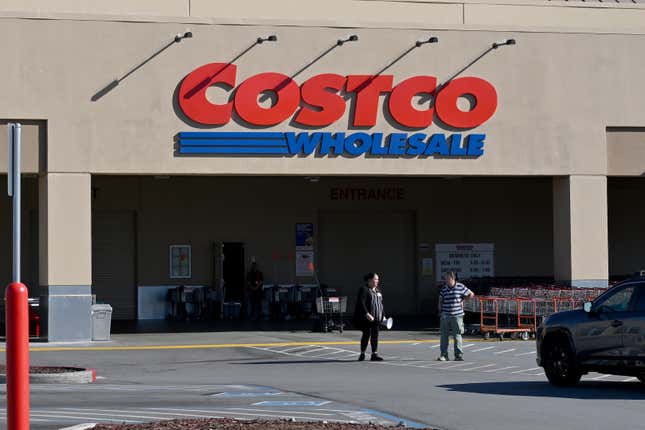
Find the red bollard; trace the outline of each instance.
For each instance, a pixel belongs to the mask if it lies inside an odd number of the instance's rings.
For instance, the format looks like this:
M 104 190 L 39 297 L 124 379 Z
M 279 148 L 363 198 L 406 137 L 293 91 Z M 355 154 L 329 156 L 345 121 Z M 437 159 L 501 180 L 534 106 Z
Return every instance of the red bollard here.
M 5 294 L 6 316 L 6 356 L 7 398 L 7 418 L 8 430 L 29 430 L 29 346 L 28 293 L 27 287 L 21 283 L 11 283 L 6 289 Z

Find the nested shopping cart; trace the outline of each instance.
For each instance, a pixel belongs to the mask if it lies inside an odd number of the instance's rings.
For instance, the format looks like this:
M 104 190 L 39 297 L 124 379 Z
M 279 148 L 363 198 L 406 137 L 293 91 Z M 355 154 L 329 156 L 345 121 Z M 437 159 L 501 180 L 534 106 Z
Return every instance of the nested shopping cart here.
M 347 310 L 347 296 L 332 296 L 330 297 L 316 297 L 316 310 L 320 317 L 321 330 L 324 332 L 328 332 L 337 329 L 341 334 L 344 328 L 343 315 Z

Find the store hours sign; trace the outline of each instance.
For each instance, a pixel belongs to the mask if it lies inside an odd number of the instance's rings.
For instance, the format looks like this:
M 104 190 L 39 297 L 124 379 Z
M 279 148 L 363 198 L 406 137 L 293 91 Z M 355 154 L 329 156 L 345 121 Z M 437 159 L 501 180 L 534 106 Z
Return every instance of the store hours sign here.
M 441 280 L 446 272 L 453 271 L 458 274 L 459 279 L 465 279 L 494 276 L 494 244 L 490 243 L 481 243 L 479 244 L 436 244 L 435 249 L 437 269 L 436 271 L 437 281 Z

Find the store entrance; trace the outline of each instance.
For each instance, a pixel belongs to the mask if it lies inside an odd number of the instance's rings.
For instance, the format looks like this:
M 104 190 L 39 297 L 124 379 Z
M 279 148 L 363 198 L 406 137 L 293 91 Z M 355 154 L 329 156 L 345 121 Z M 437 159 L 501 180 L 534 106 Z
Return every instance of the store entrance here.
M 398 315 L 410 315 L 418 312 L 416 284 L 414 213 L 405 211 L 378 212 L 349 211 L 345 212 L 320 212 L 320 240 L 319 244 L 321 275 L 321 282 L 340 289 L 341 293 L 349 297 L 350 309 L 353 304 L 357 289 L 363 284 L 363 275 L 369 272 L 377 272 L 381 279 L 381 286 L 386 302 L 386 311 Z
M 244 298 L 245 276 L 245 253 L 244 244 L 240 242 L 224 242 L 223 247 L 223 276 L 225 288 L 225 300 L 228 302 L 237 302 L 242 303 Z

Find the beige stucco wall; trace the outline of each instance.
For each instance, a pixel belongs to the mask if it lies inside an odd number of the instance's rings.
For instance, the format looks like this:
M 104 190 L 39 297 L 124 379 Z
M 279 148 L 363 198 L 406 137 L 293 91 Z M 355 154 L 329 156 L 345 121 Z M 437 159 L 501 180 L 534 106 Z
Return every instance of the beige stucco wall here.
M 92 285 L 91 256 L 91 178 L 89 174 L 70 174 L 50 173 L 39 178 L 39 242 L 41 256 L 39 280 L 41 286 L 88 286 Z
M 313 0 L 275 0 L 268 2 L 257 0 L 222 1 L 198 0 L 118 0 L 109 2 L 68 0 L 3 0 L 0 4 L 0 14 L 25 17 L 114 20 L 182 20 L 188 22 L 200 22 L 275 23 L 289 25 L 302 25 L 304 20 L 316 25 L 328 25 L 349 27 L 374 26 L 393 28 L 425 28 L 430 24 L 435 26 L 488 27 L 535 29 L 557 29 L 563 31 L 623 32 L 643 32 L 645 28 L 643 17 L 645 5 L 627 0 L 618 2 L 550 0 L 420 0 L 413 2 L 405 0 L 328 0 L 324 2 Z
M 209 62 L 231 60 L 261 35 L 278 34 L 279 41 L 258 46 L 238 60 L 238 82 L 264 70 L 293 74 L 348 32 L 330 28 L 194 25 L 190 27 L 196 37 L 173 46 L 143 66 L 95 103 L 89 99 L 116 77 L 120 77 L 156 51 L 176 33 L 187 29 L 185 24 L 2 19 L 0 34 L 8 42 L 6 56 L 15 59 L 0 66 L 1 118 L 36 118 L 48 120 L 48 169 L 52 172 L 210 174 L 335 174 L 444 175 L 566 175 L 571 174 L 602 175 L 607 172 L 605 126 L 639 125 L 642 121 L 644 83 L 634 78 L 615 79 L 645 68 L 645 57 L 632 55 L 645 49 L 644 36 L 455 31 L 432 31 L 441 38 L 440 44 L 419 48 L 389 69 L 397 82 L 412 75 L 429 74 L 445 79 L 483 51 L 491 42 L 510 36 L 517 38 L 518 46 L 501 48 L 474 65 L 466 74 L 483 77 L 498 87 L 499 107 L 495 117 L 473 131 L 487 134 L 485 155 L 477 160 L 277 158 L 266 159 L 177 157 L 172 152 L 176 133 L 195 129 L 182 121 L 173 108 L 174 92 L 184 76 L 196 67 Z M 410 47 L 415 40 L 429 34 L 429 30 L 383 30 L 365 28 L 354 30 L 361 40 L 335 50 L 298 76 L 298 82 L 318 73 L 373 74 Z M 399 132 L 386 121 L 381 110 L 375 132 Z M 348 131 L 347 116 L 325 130 Z M 243 126 L 233 123 L 217 130 L 243 130 Z M 285 123 L 268 130 L 295 130 Z M 433 124 L 428 133 L 445 131 Z
M 608 259 L 609 248 L 608 237 L 607 178 L 599 176 L 584 176 L 580 175 L 554 179 L 553 193 L 554 205 L 554 235 L 555 275 L 556 279 L 574 281 L 574 285 L 584 286 L 584 282 L 592 282 L 608 279 L 609 272 Z

